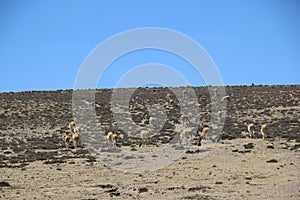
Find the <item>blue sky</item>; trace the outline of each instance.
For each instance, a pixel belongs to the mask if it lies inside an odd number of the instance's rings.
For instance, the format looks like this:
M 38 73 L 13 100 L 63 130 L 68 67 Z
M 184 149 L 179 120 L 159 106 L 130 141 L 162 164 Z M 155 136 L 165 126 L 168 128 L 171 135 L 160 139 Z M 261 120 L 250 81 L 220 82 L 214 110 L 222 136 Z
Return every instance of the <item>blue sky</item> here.
M 200 44 L 210 56 L 217 66 L 225 85 L 276 84 L 300 84 L 300 1 L 294 0 L 257 0 L 233 1 L 200 0 L 180 1 L 166 0 L 162 1 L 154 0 L 149 1 L 119 0 L 103 0 L 93 1 L 87 0 L 75 1 L 46 0 L 42 1 L 0 0 L 0 92 L 17 91 L 69 89 L 73 88 L 76 77 L 82 64 L 92 50 L 103 41 L 121 32 L 136 28 L 151 27 L 159 27 L 175 30 L 188 36 Z M 146 49 L 125 55 L 114 61 L 101 79 L 97 87 L 114 87 L 120 78 L 130 70 L 140 65 L 150 63 L 158 63 L 169 66 L 177 70 L 193 85 L 206 85 L 201 76 L 195 74 L 191 65 L 181 58 L 170 53 L 152 49 Z

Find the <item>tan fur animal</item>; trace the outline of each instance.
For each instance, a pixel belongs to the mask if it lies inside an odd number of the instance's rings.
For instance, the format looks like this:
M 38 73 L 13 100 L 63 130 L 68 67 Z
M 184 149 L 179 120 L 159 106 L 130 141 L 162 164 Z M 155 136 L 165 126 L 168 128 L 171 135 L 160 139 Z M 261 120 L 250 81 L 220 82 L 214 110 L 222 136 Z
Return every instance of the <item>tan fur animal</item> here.
M 218 91 L 215 87 L 214 92 L 214 97 L 217 97 L 217 93 Z
M 115 146 L 117 142 L 118 136 L 116 133 L 112 132 L 108 132 L 107 137 L 108 141 L 114 146 Z
M 249 136 L 252 137 L 254 136 L 254 124 L 252 123 L 247 124 L 249 123 L 245 123 L 245 124 L 247 127 L 248 133 L 249 131 Z
M 81 141 L 79 133 L 75 132 L 74 131 L 72 138 L 73 138 L 74 148 L 77 148 L 81 143 Z
M 191 123 L 189 119 L 189 116 L 187 115 L 182 115 L 180 118 L 182 125 L 187 126 Z
M 223 112 L 222 111 L 218 111 L 217 115 L 218 117 L 219 122 L 222 118 Z
M 150 117 L 149 120 L 149 124 L 153 126 L 154 128 L 158 128 L 158 124 L 156 123 L 158 123 L 156 118 L 152 117 Z
M 224 101 L 230 102 L 230 97 L 231 96 L 227 95 L 223 97 L 222 97 L 221 101 L 225 102 Z
M 262 138 L 265 139 L 265 137 L 267 126 L 268 125 L 265 124 L 261 125 L 261 130 L 260 131 L 262 135 Z
M 183 98 L 184 100 L 187 96 L 188 98 L 188 94 L 186 90 L 183 90 Z
M 168 93 L 166 95 L 166 100 L 169 102 L 171 99 L 171 95 L 172 94 Z
M 71 138 L 68 132 L 65 132 L 65 135 L 63 137 L 65 144 L 66 148 L 69 149 L 69 145 L 70 145 Z
M 68 120 L 68 126 L 72 134 L 73 133 L 75 132 L 75 130 L 74 130 L 76 126 L 74 121 L 72 120 Z
M 150 132 L 146 130 L 142 130 L 140 134 L 141 142 L 139 143 L 139 147 L 141 147 L 144 143 L 144 145 L 148 145 L 149 144 Z
M 172 98 L 169 102 L 170 105 L 174 105 L 174 103 L 175 103 L 173 99 Z
M 204 127 L 199 135 L 198 147 L 199 145 L 200 147 L 202 143 L 201 143 L 203 139 L 205 139 L 207 134 L 209 130 L 209 128 L 208 127 Z
M 208 127 L 204 127 L 202 130 L 201 134 L 203 137 L 203 139 L 205 139 L 207 134 L 209 130 L 209 128 Z
M 186 128 L 182 130 L 180 134 L 179 146 L 180 145 L 181 145 L 184 138 L 187 139 L 191 139 L 192 137 L 192 129 L 190 128 Z
M 79 127 L 76 126 L 74 122 L 75 121 L 70 120 L 68 121 L 69 127 L 72 133 L 72 137 L 74 146 L 74 148 L 76 148 L 81 144 L 81 140 L 79 132 Z

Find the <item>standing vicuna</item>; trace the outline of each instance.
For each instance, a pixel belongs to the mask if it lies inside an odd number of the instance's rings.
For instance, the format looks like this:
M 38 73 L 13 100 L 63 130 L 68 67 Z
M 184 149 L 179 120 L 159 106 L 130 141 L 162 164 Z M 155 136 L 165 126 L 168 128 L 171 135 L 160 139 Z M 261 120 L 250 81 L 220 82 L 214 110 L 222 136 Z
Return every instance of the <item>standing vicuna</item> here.
M 81 144 L 81 140 L 79 132 L 79 127 L 76 126 L 74 122 L 74 121 L 69 120 L 69 127 L 72 133 L 72 137 L 74 145 L 74 148 L 76 148 Z
M 171 99 L 171 95 L 172 94 L 168 93 L 166 95 L 166 100 L 169 102 Z
M 265 124 L 261 125 L 261 130 L 260 131 L 262 135 L 262 138 L 265 139 L 265 137 L 267 126 L 268 125 Z
M 191 93 L 186 90 L 183 90 L 182 94 L 183 92 L 183 99 L 190 98 L 191 97 Z
M 66 148 L 69 149 L 69 145 L 70 145 L 71 138 L 68 132 L 65 132 L 65 136 L 64 134 L 63 139 L 65 143 Z
M 167 93 L 166 96 L 167 103 L 172 106 L 175 105 L 175 101 L 172 99 L 172 95 L 169 93 Z
M 226 102 L 224 101 L 230 102 L 230 96 L 228 95 L 224 96 L 223 96 L 221 100 L 222 102 Z
M 202 140 L 206 138 L 207 132 L 208 134 L 209 128 L 208 127 L 204 127 L 202 130 L 202 131 L 199 135 L 199 136 L 198 146 L 202 146 L 201 145 Z
M 180 118 L 181 122 L 183 126 L 187 126 L 191 123 L 189 119 L 189 116 L 187 115 L 182 115 Z
M 218 121 L 221 121 L 222 120 L 223 112 L 222 111 L 218 111 L 217 113 L 218 119 Z
M 192 129 L 190 128 L 184 128 L 181 132 L 180 134 L 179 145 L 181 145 L 184 138 L 187 140 L 188 139 L 192 139 Z
M 108 132 L 107 137 L 107 138 L 109 142 L 110 143 L 114 146 L 112 147 L 116 146 L 118 135 L 115 133 L 111 131 L 112 132 Z
M 218 91 L 215 87 L 214 92 L 214 97 L 217 97 L 218 95 Z
M 153 117 L 150 117 L 149 120 L 149 124 L 153 126 L 154 128 L 158 128 L 158 123 L 157 118 Z
M 71 134 L 72 133 L 76 130 L 74 130 L 76 126 L 74 121 L 72 120 L 68 120 L 68 126 L 70 130 Z
M 143 145 L 148 145 L 149 144 L 150 132 L 146 130 L 142 130 L 140 134 L 141 142 L 139 143 L 139 147 L 141 147 Z
M 74 146 L 74 148 L 76 148 L 81 144 L 81 140 L 78 127 L 75 127 L 75 132 L 73 132 L 73 137 L 72 135 Z
M 254 135 L 254 124 L 252 123 L 247 124 L 249 123 L 245 123 L 245 124 L 247 127 L 250 137 L 253 137 Z

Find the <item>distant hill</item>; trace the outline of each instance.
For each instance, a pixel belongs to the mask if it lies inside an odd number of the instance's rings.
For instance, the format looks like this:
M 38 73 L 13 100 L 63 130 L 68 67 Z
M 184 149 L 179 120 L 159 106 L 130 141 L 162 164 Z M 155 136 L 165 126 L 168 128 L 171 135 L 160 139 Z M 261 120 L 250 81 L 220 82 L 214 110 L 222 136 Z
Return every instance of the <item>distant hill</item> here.
M 300 85 L 289 85 L 287 86 L 229 86 L 225 87 L 227 94 L 231 96 L 231 100 L 227 107 L 227 113 L 222 138 L 231 138 L 240 137 L 242 131 L 246 131 L 244 122 L 252 122 L 258 126 L 263 123 L 268 123 L 268 137 L 272 137 L 277 136 L 300 140 L 299 114 L 300 112 Z M 25 131 L 34 133 L 40 130 L 46 131 L 59 130 L 65 130 L 67 119 L 72 119 L 72 90 L 60 90 L 56 91 L 41 91 L 10 93 L 0 93 L 0 133 L 21 133 Z M 112 124 L 113 120 L 110 110 L 110 104 L 111 96 L 113 91 L 108 89 L 96 90 L 96 112 L 99 123 Z M 165 100 L 165 94 L 172 91 L 166 88 L 137 88 L 131 98 L 137 98 L 134 96 L 140 96 L 139 101 L 144 104 L 159 103 L 158 99 Z M 194 89 L 199 99 L 201 115 L 201 119 L 204 123 L 210 121 L 210 98 L 207 87 L 196 87 Z M 169 111 L 176 116 L 168 115 L 174 123 L 178 121 L 180 114 L 177 107 Z M 142 121 L 143 118 L 147 118 L 149 114 L 145 109 L 142 115 L 134 115 L 133 120 L 138 123 Z M 142 113 L 143 109 L 138 111 Z

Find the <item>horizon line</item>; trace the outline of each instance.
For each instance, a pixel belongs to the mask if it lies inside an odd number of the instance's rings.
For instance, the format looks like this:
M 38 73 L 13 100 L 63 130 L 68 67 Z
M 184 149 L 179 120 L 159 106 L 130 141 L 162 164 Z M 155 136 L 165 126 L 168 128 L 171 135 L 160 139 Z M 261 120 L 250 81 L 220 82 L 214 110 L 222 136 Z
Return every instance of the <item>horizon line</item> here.
M 146 89 L 154 89 L 173 88 L 188 88 L 215 87 L 259 87 L 278 86 L 299 86 L 300 84 L 252 84 L 248 85 L 246 84 L 243 84 L 239 85 L 218 85 L 192 86 L 191 85 L 185 86 L 151 86 L 145 85 L 147 86 L 131 87 L 115 87 L 117 88 L 111 87 L 106 87 L 100 88 L 102 87 L 96 88 L 67 88 L 61 89 L 63 88 L 57 89 L 43 89 L 39 90 L 39 89 L 30 90 L 10 91 L 0 91 L 0 94 L 5 93 L 17 93 L 36 92 L 46 92 L 65 91 L 78 91 L 83 90 L 81 91 L 88 90 L 104 90 L 123 89 L 137 89 L 141 88 Z

